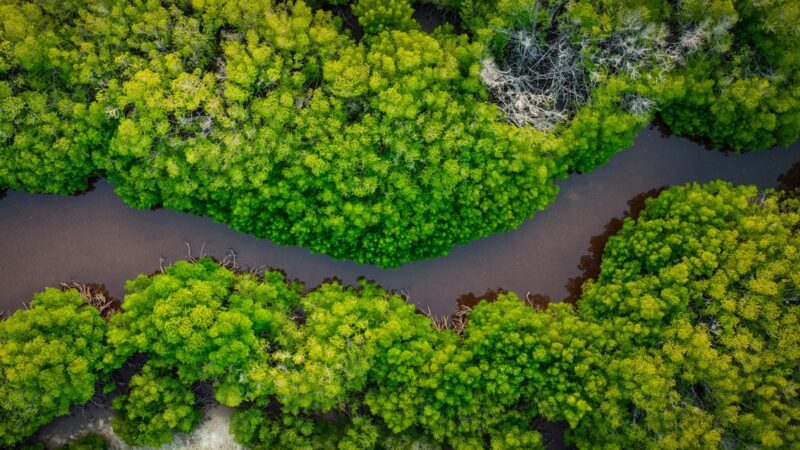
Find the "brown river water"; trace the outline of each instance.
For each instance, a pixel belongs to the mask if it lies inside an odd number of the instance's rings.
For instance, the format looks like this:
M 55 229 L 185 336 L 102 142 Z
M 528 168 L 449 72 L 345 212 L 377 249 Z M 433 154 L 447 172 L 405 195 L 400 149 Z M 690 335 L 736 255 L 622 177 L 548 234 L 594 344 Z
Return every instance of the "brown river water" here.
M 98 180 L 93 191 L 77 196 L 42 195 L 11 191 L 0 202 L 0 310 L 12 311 L 23 306 L 35 291 L 67 281 L 104 283 L 112 295 L 122 298 L 124 282 L 137 274 L 157 271 L 161 258 L 167 263 L 188 257 L 188 242 L 195 257 L 202 251 L 220 259 L 233 250 L 240 265 L 252 268 L 265 266 L 284 270 L 290 278 L 304 281 L 309 289 L 332 276 L 352 285 L 360 276 L 376 281 L 386 288 L 401 291 L 421 309 L 441 315 L 454 311 L 459 296 L 501 288 L 521 294 L 543 294 L 554 300 L 565 299 L 586 265 L 586 254 L 595 253 L 607 226 L 628 209 L 628 202 L 643 193 L 662 186 L 722 179 L 739 184 L 756 184 L 763 188 L 777 186 L 779 177 L 800 161 L 800 145 L 736 155 L 710 150 L 684 138 L 663 136 L 657 129 L 642 130 L 634 146 L 613 157 L 609 163 L 587 174 L 575 174 L 560 182 L 560 194 L 548 209 L 538 212 L 519 229 L 487 237 L 453 249 L 447 256 L 405 264 L 399 268 L 388 269 L 338 260 L 297 247 L 285 247 L 235 231 L 212 220 L 170 210 L 136 210 L 125 205 L 105 180 Z

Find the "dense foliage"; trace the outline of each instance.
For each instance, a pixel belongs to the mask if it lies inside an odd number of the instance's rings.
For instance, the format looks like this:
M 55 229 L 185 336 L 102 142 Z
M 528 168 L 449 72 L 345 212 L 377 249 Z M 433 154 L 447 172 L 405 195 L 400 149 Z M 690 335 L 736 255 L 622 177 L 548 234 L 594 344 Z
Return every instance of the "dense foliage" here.
M 31 434 L 57 416 L 69 414 L 71 404 L 83 404 L 90 400 L 95 392 L 96 384 L 105 372 L 103 357 L 106 350 L 105 341 L 106 325 L 97 310 L 87 305 L 76 290 L 61 292 L 55 289 L 48 289 L 34 296 L 29 309 L 18 311 L 6 320 L 0 322 L 0 444 L 7 446 Z
M 746 0 L 682 1 L 578 0 L 433 1 L 461 12 L 465 33 L 446 25 L 427 35 L 412 18 L 413 8 L 409 0 L 365 0 L 299 1 L 145 0 L 0 0 L 0 187 L 67 194 L 86 188 L 90 177 L 108 176 L 125 202 L 137 207 L 163 206 L 204 215 L 279 243 L 304 246 L 336 257 L 389 266 L 446 253 L 453 245 L 517 226 L 550 203 L 558 190 L 554 182 L 573 170 L 588 171 L 631 144 L 637 131 L 658 112 L 678 132 L 707 136 L 714 144 L 744 150 L 796 140 L 800 125 L 798 108 L 796 4 L 787 0 L 754 3 Z M 366 35 L 357 41 L 328 7 L 350 4 Z
M 109 443 L 101 436 L 94 434 L 90 434 L 71 442 L 58 450 L 108 450 L 110 447 Z
M 159 373 L 152 365 L 146 364 L 141 372 L 133 376 L 128 386 L 129 392 L 114 399 L 113 406 L 117 413 L 112 420 L 114 432 L 131 445 L 147 445 L 157 447 L 172 441 L 172 431 L 190 432 L 200 419 L 200 412 L 196 407 L 195 395 L 190 386 L 167 373 Z
M 737 447 L 792 448 L 800 443 L 800 339 L 798 335 L 800 279 L 800 237 L 797 233 L 800 216 L 797 199 L 780 201 L 777 195 L 759 195 L 754 187 L 733 188 L 717 181 L 703 187 L 695 185 L 670 189 L 651 201 L 636 222 L 627 222 L 620 233 L 607 243 L 599 279 L 589 284 L 579 304 L 581 318 L 601 325 L 616 342 L 617 355 L 605 368 L 609 387 L 577 430 L 578 442 L 587 447 L 612 444 L 624 448 L 732 448 Z
M 577 309 L 568 304 L 551 304 L 545 309 L 532 308 L 511 293 L 461 312 L 449 327 L 441 327 L 399 297 L 365 281 L 355 288 L 328 281 L 308 293 L 276 271 L 259 276 L 226 268 L 209 259 L 177 263 L 160 273 L 130 280 L 123 308 L 106 323 L 75 291 L 48 290 L 35 296 L 31 310 L 19 311 L 0 324 L 0 374 L 4 378 L 0 435 L 6 445 L 16 442 L 52 418 L 91 398 L 98 376 L 133 359 L 146 360 L 114 399 L 114 430 L 130 444 L 160 445 L 170 441 L 174 431 L 190 432 L 200 418 L 202 384 L 211 387 L 218 402 L 236 408 L 230 427 L 237 440 L 248 448 L 385 448 L 525 449 L 544 446 L 536 425 L 539 420 L 566 422 L 570 439 L 581 448 L 790 448 L 800 444 L 800 337 L 796 333 L 800 318 L 800 235 L 800 200 L 794 197 L 716 182 L 670 188 L 649 201 L 638 219 L 628 219 L 606 246 L 599 278 L 588 282 Z
M 775 0 L 761 1 L 735 0 L 734 4 L 739 18 L 731 33 L 730 51 L 722 54 L 698 54 L 689 61 L 684 69 L 669 77 L 665 83 L 665 92 L 661 114 L 667 124 L 678 133 L 705 137 L 715 146 L 744 151 L 777 145 L 789 145 L 797 140 L 800 127 L 800 57 L 797 50 L 800 43 L 800 30 L 795 26 L 800 20 L 800 6 L 794 0 Z

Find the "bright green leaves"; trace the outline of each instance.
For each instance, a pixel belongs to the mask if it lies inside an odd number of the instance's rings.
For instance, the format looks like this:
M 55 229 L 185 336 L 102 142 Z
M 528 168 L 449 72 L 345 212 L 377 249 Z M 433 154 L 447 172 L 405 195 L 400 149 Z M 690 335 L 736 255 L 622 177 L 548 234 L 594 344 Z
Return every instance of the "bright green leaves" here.
M 237 441 L 251 449 L 257 450 L 278 449 L 284 450 L 297 449 L 326 449 L 357 450 L 378 448 L 379 439 L 388 437 L 380 435 L 383 431 L 371 418 L 357 415 L 351 418 L 343 418 L 334 421 L 313 419 L 289 415 L 273 417 L 266 412 L 255 408 L 238 410 L 232 417 L 231 430 Z M 389 448 L 408 448 L 387 446 Z
M 497 415 L 521 401 L 531 404 L 533 413 L 527 420 L 532 420 L 538 412 L 551 421 L 566 420 L 574 427 L 585 413 L 592 410 L 590 402 L 602 392 L 605 386 L 603 378 L 597 374 L 597 368 L 605 364 L 600 352 L 608 344 L 600 327 L 581 321 L 567 305 L 554 305 L 544 312 L 534 311 L 514 296 L 507 296 L 490 305 L 478 306 L 471 314 L 464 338 L 464 344 L 471 352 L 474 359 L 471 365 L 481 368 L 481 383 L 497 409 L 492 415 Z M 483 404 L 489 404 L 488 398 Z
M 334 95 L 346 99 L 358 97 L 365 94 L 369 90 L 370 68 L 366 63 L 364 53 L 361 47 L 354 47 L 343 50 L 335 61 L 326 61 L 323 66 L 324 79 L 327 83 L 327 89 Z
M 189 433 L 200 419 L 200 411 L 195 407 L 196 397 L 189 385 L 146 364 L 140 373 L 133 376 L 129 384 L 130 392 L 114 399 L 113 405 L 117 413 L 113 416 L 112 423 L 114 432 L 124 439 L 126 443 L 133 445 L 143 445 L 158 447 L 172 441 L 174 431 Z
M 51 192 L 69 192 L 84 188 L 87 177 L 107 175 L 124 201 L 136 207 L 161 206 L 203 214 L 282 244 L 302 245 L 333 256 L 389 266 L 446 253 L 452 245 L 516 226 L 550 202 L 556 189 L 551 183 L 567 171 L 540 169 L 554 165 L 529 135 L 503 123 L 497 109 L 486 102 L 486 92 L 478 77 L 482 45 L 441 26 L 432 36 L 421 32 L 412 19 L 408 2 L 363 2 L 355 6 L 371 33 L 362 43 L 354 42 L 331 12 L 313 10 L 301 1 L 287 3 L 194 1 L 191 8 L 156 2 L 116 2 L 68 6 L 63 11 L 15 2 L 4 22 L 0 67 L 6 67 L 0 86 L 0 186 Z
M 185 111 L 188 113 L 192 113 L 198 110 L 201 106 L 203 100 L 211 97 L 216 88 L 215 77 L 211 74 L 206 74 L 201 78 L 198 70 L 191 74 L 185 73 L 181 73 L 177 78 L 172 81 L 170 89 L 173 94 L 171 106 L 177 111 Z
M 533 424 L 542 419 L 567 422 L 571 439 L 582 448 L 716 448 L 738 444 L 766 448 L 787 448 L 799 443 L 800 315 L 798 308 L 800 249 L 798 200 L 717 182 L 670 188 L 648 202 L 644 211 L 607 243 L 599 279 L 587 284 L 577 312 L 571 305 L 555 304 L 543 310 L 528 307 L 512 293 L 458 314 L 453 329 L 439 329 L 400 298 L 364 281 L 355 289 L 332 281 L 304 294 L 276 271 L 260 277 L 232 272 L 209 259 L 179 263 L 158 274 L 130 280 L 122 312 L 112 316 L 109 331 L 95 310 L 83 305 L 76 292 L 46 291 L 35 298 L 31 311 L 20 311 L 0 324 L 0 375 L 3 379 L 0 435 L 7 443 L 17 441 L 43 423 L 91 397 L 97 378 L 137 353 L 148 361 L 115 403 L 114 429 L 130 443 L 157 445 L 170 441 L 173 431 L 190 431 L 200 416 L 194 391 L 200 382 L 211 386 L 218 401 L 237 408 L 231 428 L 239 442 L 252 448 L 455 448 L 539 449 L 544 442 Z
M 396 297 L 388 298 L 383 290 L 371 285 L 365 285 L 358 291 L 335 284 L 325 284 L 304 297 L 301 303 L 304 313 L 304 324 L 298 329 L 302 336 L 302 346 L 277 353 L 273 357 L 275 366 L 273 373 L 277 397 L 287 411 L 295 414 L 301 411 L 319 410 L 324 412 L 336 408 L 345 410 L 350 393 L 360 391 L 364 387 L 376 353 L 375 340 L 385 334 L 383 327 L 389 326 L 396 327 L 415 318 L 413 307 Z M 384 323 L 387 317 L 392 318 L 392 322 Z
M 82 100 L 73 98 L 61 89 L 54 89 L 47 93 L 15 89 L 11 83 L 0 81 L 0 186 L 39 192 L 72 192 L 87 189 L 87 178 L 96 173 L 91 163 L 91 152 L 107 141 L 107 133 L 102 128 L 106 122 L 103 113 L 93 105 L 88 107 Z
M 703 186 L 693 185 L 671 188 L 649 202 L 637 221 L 627 221 L 619 234 L 606 246 L 599 280 L 587 285 L 579 304 L 582 319 L 601 325 L 618 343 L 619 352 L 607 368 L 609 388 L 595 410 L 577 429 L 578 442 L 587 447 L 611 441 L 622 447 L 681 448 L 716 448 L 733 442 L 770 448 L 788 447 L 798 442 L 797 365 L 800 360 L 800 342 L 793 331 L 800 316 L 796 301 L 800 281 L 794 269 L 800 261 L 800 244 L 796 232 L 798 215 L 796 201 L 780 201 L 774 193 L 759 194 L 754 187 L 735 187 L 719 181 Z
M 133 389 L 115 401 L 114 407 L 119 413 L 114 423 L 115 430 L 130 444 L 157 446 L 169 442 L 174 431 L 190 432 L 200 416 L 191 386 L 201 382 L 210 383 L 219 402 L 230 407 L 238 406 L 245 402 L 267 405 L 276 385 L 270 372 L 272 352 L 294 344 L 299 337 L 290 315 L 299 302 L 298 285 L 288 284 L 278 272 L 266 272 L 262 280 L 248 274 L 235 274 L 210 259 L 203 259 L 194 263 L 180 262 L 153 276 L 141 276 L 127 283 L 128 294 L 123 304 L 123 311 L 112 319 L 108 340 L 113 349 L 104 357 L 109 364 L 118 365 L 137 353 L 148 358 L 145 367 L 131 382 Z
M 766 2 L 733 1 L 739 18 L 730 35 L 730 51 L 718 57 L 710 58 L 700 57 L 691 59 L 685 67 L 666 80 L 662 115 L 669 126 L 678 133 L 707 136 L 714 145 L 740 151 L 746 151 L 778 145 L 787 145 L 797 140 L 800 130 L 800 105 L 797 94 L 800 89 L 798 74 L 800 63 L 796 50 L 800 37 L 799 30 L 783 25 L 796 22 L 800 16 L 796 2 L 778 0 Z
M 419 28 L 419 26 L 412 17 L 413 9 L 409 0 L 358 0 L 352 7 L 353 14 L 355 15 L 367 34 L 378 34 L 383 31 L 400 30 L 405 31 Z
M 797 31 L 788 25 L 798 13 L 792 2 L 687 1 L 673 9 L 664 1 L 539 2 L 536 9 L 529 0 L 461 4 L 464 22 L 475 34 L 457 34 L 447 25 L 425 35 L 413 20 L 407 0 L 361 0 L 352 5 L 367 34 L 357 43 L 334 14 L 300 2 L 195 0 L 191 2 L 117 1 L 34 3 L 14 0 L 3 3 L 0 35 L 0 187 L 64 193 L 85 189 L 89 177 L 108 176 L 125 202 L 137 207 L 162 206 L 204 215 L 282 244 L 300 245 L 335 257 L 388 266 L 447 253 L 453 245 L 518 226 L 534 211 L 548 206 L 558 188 L 552 183 L 571 171 L 589 171 L 629 144 L 657 107 L 676 132 L 708 136 L 713 142 L 743 150 L 797 139 Z M 580 41 L 581 77 L 591 84 L 591 99 L 549 132 L 509 125 L 490 97 L 482 75 L 489 46 L 493 52 L 509 42 L 508 31 L 550 20 L 572 45 Z M 712 51 L 710 57 L 682 58 L 689 53 L 651 52 L 654 43 L 695 46 L 697 38 Z M 598 47 L 614 47 L 614 37 L 645 46 L 632 53 L 596 61 Z M 680 70 L 649 70 L 651 56 Z M 636 74 L 624 73 L 623 67 L 641 68 Z
M 151 277 L 141 277 L 129 283 L 123 312 L 113 319 L 109 340 L 115 347 L 115 358 L 127 358 L 135 352 L 148 355 L 148 364 L 159 371 L 174 371 L 180 381 L 189 384 L 200 381 L 210 381 L 215 386 L 218 401 L 229 406 L 236 406 L 245 401 L 269 392 L 271 384 L 263 372 L 267 356 L 262 350 L 270 345 L 268 338 L 278 334 L 289 322 L 282 314 L 273 312 L 268 308 L 272 304 L 287 306 L 295 302 L 295 295 L 283 281 L 263 285 L 248 277 L 237 276 L 210 260 L 205 259 L 193 264 L 183 262 L 169 268 L 163 274 Z M 285 340 L 287 336 L 275 336 Z
M 34 296 L 30 309 L 18 311 L 6 320 L 0 322 L 0 443 L 10 447 L 56 417 L 70 414 L 70 405 L 81 405 L 90 400 L 95 392 L 95 386 L 99 378 L 107 373 L 107 366 L 102 362 L 105 349 L 106 324 L 95 309 L 85 303 L 76 290 L 61 291 L 48 289 Z

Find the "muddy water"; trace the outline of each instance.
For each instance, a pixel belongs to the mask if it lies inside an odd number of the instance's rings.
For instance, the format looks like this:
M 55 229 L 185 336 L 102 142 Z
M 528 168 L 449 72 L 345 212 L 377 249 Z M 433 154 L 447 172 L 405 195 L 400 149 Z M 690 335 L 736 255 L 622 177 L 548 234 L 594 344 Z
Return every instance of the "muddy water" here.
M 137 210 L 129 208 L 117 197 L 108 183 L 100 180 L 93 191 L 76 197 L 31 194 L 11 191 L 0 202 L 0 310 L 15 310 L 28 300 L 33 292 L 68 281 L 105 283 L 112 295 L 122 297 L 124 281 L 138 274 L 157 271 L 161 257 L 168 263 L 187 257 L 187 241 L 196 257 L 204 245 L 204 252 L 220 258 L 235 250 L 238 264 L 253 267 L 266 266 L 284 269 L 290 277 L 304 280 L 309 289 L 332 275 L 350 284 L 362 276 L 378 281 L 382 286 L 407 292 L 412 302 L 439 315 L 453 311 L 458 297 L 469 292 L 478 294 L 500 287 L 525 295 L 529 292 L 543 294 L 555 300 L 567 298 L 570 279 L 581 276 L 581 257 L 589 252 L 592 237 L 603 234 L 609 221 L 629 208 L 627 202 L 641 193 L 667 185 L 723 179 L 736 183 L 753 183 L 765 188 L 777 185 L 779 176 L 800 160 L 800 143 L 788 149 L 775 149 L 740 155 L 710 151 L 686 139 L 662 136 L 658 130 L 644 130 L 633 147 L 618 154 L 606 165 L 588 174 L 576 174 L 559 183 L 561 190 L 556 201 L 517 230 L 488 237 L 454 249 L 448 256 L 406 264 L 394 270 L 336 260 L 301 248 L 284 247 L 237 232 L 211 220 L 169 210 Z

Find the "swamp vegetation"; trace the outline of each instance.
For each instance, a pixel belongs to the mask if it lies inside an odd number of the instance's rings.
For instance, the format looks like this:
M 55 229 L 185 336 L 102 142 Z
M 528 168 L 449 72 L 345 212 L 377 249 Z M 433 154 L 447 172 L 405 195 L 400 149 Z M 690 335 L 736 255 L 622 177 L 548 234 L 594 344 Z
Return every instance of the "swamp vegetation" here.
M 798 6 L 793 1 L 708 0 L 452 1 L 437 4 L 461 15 L 461 34 L 448 24 L 427 35 L 412 18 L 413 6 L 405 0 L 359 0 L 351 6 L 365 33 L 358 41 L 324 2 L 144 0 L 3 0 L 0 4 L 0 188 L 67 194 L 85 189 L 90 178 L 105 175 L 128 204 L 142 208 L 161 206 L 203 215 L 278 243 L 303 246 L 336 257 L 385 266 L 446 254 L 456 244 L 514 228 L 552 202 L 558 190 L 555 182 L 573 171 L 589 171 L 632 143 L 637 132 L 657 114 L 676 132 L 704 138 L 716 146 L 741 151 L 794 142 L 800 131 Z
M 446 254 L 454 245 L 516 227 L 555 200 L 558 179 L 599 166 L 632 143 L 638 131 L 653 120 L 718 148 L 740 152 L 794 143 L 800 135 L 800 5 L 793 0 L 435 0 L 426 2 L 457 16 L 458 28 L 448 23 L 427 34 L 413 18 L 415 4 L 408 0 L 0 0 L 0 188 L 67 195 L 85 190 L 94 177 L 107 177 L 125 203 L 138 208 L 164 207 L 206 216 L 275 242 L 382 267 Z M 252 449 L 542 448 L 546 443 L 538 430 L 543 421 L 566 423 L 566 439 L 580 448 L 792 448 L 800 445 L 800 309 L 800 202 L 796 193 L 716 182 L 675 186 L 653 194 L 605 245 L 599 270 L 586 280 L 575 303 L 547 303 L 505 292 L 465 305 L 448 320 L 422 314 L 400 294 L 365 280 L 352 287 L 332 279 L 309 291 L 278 271 L 246 272 L 233 263 L 205 258 L 183 261 L 128 281 L 120 303 L 96 285 L 66 285 L 36 293 L 27 307 L 0 321 L 0 445 L 27 445 L 35 430 L 102 393 L 112 395 L 113 431 L 131 445 L 160 446 L 197 427 L 204 406 L 211 400 L 235 409 L 229 427 L 238 443 Z M 350 11 L 363 32 L 356 36 L 336 11 Z M 91 436 L 71 448 L 106 444 Z
M 122 310 L 104 320 L 76 289 L 48 289 L 34 296 L 30 309 L 18 311 L 0 324 L 0 354 L 2 437 L 7 445 L 18 441 L 44 423 L 93 397 L 98 382 L 104 391 L 120 390 L 114 401 L 114 431 L 130 443 L 157 446 L 171 441 L 173 431 L 190 432 L 200 417 L 197 383 L 210 385 L 217 402 L 236 408 L 230 427 L 237 440 L 248 448 L 478 448 L 537 448 L 544 444 L 534 425 L 539 420 L 566 421 L 568 439 L 582 448 L 712 448 L 741 445 L 782 448 L 798 443 L 797 387 L 800 347 L 797 335 L 800 243 L 796 230 L 800 219 L 799 200 L 785 194 L 718 182 L 673 187 L 650 199 L 636 220 L 628 218 L 606 246 L 598 278 L 587 282 L 577 306 L 563 303 L 534 308 L 511 292 L 462 310 L 453 321 L 433 321 L 399 296 L 365 281 L 356 288 L 330 281 L 308 292 L 278 272 L 242 273 L 209 259 L 178 263 L 152 275 L 142 275 L 128 282 Z M 132 360 L 139 361 L 136 372 L 123 387 L 111 382 L 110 374 Z

